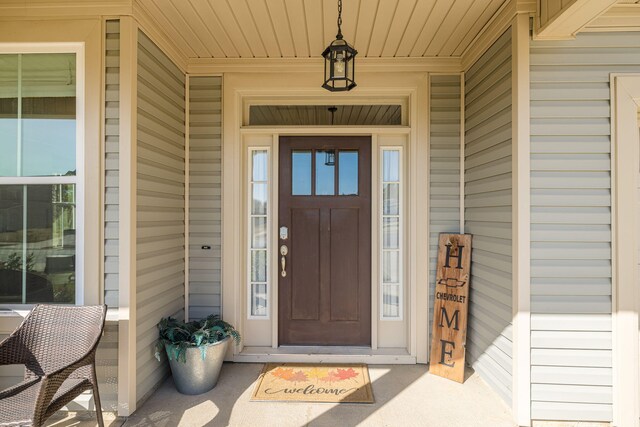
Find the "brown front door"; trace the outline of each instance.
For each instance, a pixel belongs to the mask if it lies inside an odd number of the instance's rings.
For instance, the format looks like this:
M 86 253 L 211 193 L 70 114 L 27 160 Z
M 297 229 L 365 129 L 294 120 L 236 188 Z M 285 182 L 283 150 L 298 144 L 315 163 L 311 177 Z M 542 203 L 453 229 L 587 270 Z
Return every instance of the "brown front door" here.
M 371 339 L 371 137 L 280 137 L 279 166 L 279 266 L 279 342 L 283 345 L 346 345 L 369 346 Z M 281 247 L 286 246 L 283 271 Z

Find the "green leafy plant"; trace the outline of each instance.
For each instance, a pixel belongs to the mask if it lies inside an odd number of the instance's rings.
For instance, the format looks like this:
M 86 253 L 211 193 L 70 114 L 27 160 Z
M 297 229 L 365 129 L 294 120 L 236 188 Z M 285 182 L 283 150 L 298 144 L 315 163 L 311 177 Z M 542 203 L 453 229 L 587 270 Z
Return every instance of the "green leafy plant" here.
M 6 261 L 2 262 L 0 260 L 0 267 L 5 269 L 12 270 L 21 271 L 23 267 L 22 264 L 22 257 L 14 252 L 8 256 Z M 27 254 L 26 265 L 26 271 L 34 271 L 34 253 Z
M 237 345 L 241 338 L 237 330 L 230 324 L 220 319 L 219 315 L 211 315 L 206 318 L 198 321 L 184 322 L 171 317 L 161 319 L 157 326 L 159 330 L 159 338 L 156 345 L 155 356 L 160 362 L 162 352 L 166 347 L 166 352 L 170 360 L 175 360 L 186 362 L 186 350 L 189 348 L 200 348 L 203 361 L 205 359 L 207 344 L 212 344 L 223 340 L 228 337 L 232 337 Z

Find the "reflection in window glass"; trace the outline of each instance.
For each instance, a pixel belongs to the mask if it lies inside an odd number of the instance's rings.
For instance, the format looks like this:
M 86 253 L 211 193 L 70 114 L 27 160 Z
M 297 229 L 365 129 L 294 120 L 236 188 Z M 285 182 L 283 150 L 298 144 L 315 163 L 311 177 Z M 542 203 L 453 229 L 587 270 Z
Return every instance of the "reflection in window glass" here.
M 253 283 L 251 289 L 251 315 L 255 317 L 267 317 L 267 283 Z
M 400 287 L 394 284 L 390 285 L 384 284 L 382 289 L 383 295 L 383 318 L 400 318 Z
M 399 151 L 395 150 L 385 150 L 383 157 L 383 182 L 399 182 Z
M 316 182 L 315 195 L 335 195 L 335 150 L 317 150 L 315 158 L 316 178 Z
M 395 126 L 402 125 L 402 106 L 398 104 L 374 105 L 251 105 L 249 109 L 249 121 L 248 125 L 253 126 L 383 126 Z
M 383 183 L 383 215 L 397 215 L 399 212 L 399 207 L 398 203 L 399 199 L 399 183 Z
M 267 182 L 267 154 L 266 150 L 262 150 L 253 152 L 252 167 L 252 182 Z
M 358 151 L 340 151 L 338 165 L 339 163 L 339 195 L 358 195 Z
M 292 195 L 311 195 L 312 160 L 311 151 L 292 151 Z
M 24 304 L 49 302 L 62 303 L 75 303 L 76 212 L 75 199 L 75 184 L 56 184 L 54 185 L 16 185 L 0 186 L 0 303 Z
M 252 214 L 261 215 L 266 215 L 267 203 L 267 184 L 260 182 L 254 182 L 253 185 Z
M 18 78 L 19 74 L 18 63 L 18 55 L 0 55 L 0 75 L 2 75 L 2 82 L 0 86 L 0 153 L 0 176 L 18 176 L 17 158 L 18 138 Z
M 267 301 L 268 297 L 268 269 L 267 265 L 268 249 L 268 151 L 263 149 L 250 150 L 251 167 L 250 194 L 252 198 L 249 208 L 250 226 L 249 259 L 250 264 L 249 283 L 249 314 L 253 317 L 266 317 L 268 313 Z
M 267 245 L 267 220 L 266 216 L 254 216 L 252 219 L 252 247 L 256 249 L 266 249 Z
M 382 296 L 382 319 L 398 319 L 402 317 L 402 248 L 401 237 L 402 233 L 401 212 L 401 176 L 400 149 L 382 149 L 382 231 L 382 284 L 381 288 Z
M 76 174 L 76 62 L 75 53 L 55 54 L 30 54 L 0 55 L 0 75 L 3 79 L 0 83 L 0 148 L 2 155 L 0 161 L 0 176 L 71 176 Z
M 15 178 L 8 185 L 0 185 L 0 304 L 76 303 L 76 176 L 76 55 L 72 53 L 45 53 L 41 54 L 0 54 L 0 179 L 7 177 Z M 27 184 L 27 177 L 39 176 L 42 183 L 37 185 Z
M 385 249 L 399 249 L 399 218 L 394 216 L 383 216 L 383 244 Z

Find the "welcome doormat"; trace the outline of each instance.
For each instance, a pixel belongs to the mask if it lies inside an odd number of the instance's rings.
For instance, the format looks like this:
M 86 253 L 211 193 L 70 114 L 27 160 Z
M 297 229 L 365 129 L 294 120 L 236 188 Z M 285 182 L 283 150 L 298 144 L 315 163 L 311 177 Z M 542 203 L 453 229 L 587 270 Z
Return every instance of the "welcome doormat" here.
M 286 401 L 340 403 L 373 403 L 374 399 L 367 366 L 363 364 L 298 364 L 294 363 L 276 364 L 265 364 L 252 396 L 251 401 Z

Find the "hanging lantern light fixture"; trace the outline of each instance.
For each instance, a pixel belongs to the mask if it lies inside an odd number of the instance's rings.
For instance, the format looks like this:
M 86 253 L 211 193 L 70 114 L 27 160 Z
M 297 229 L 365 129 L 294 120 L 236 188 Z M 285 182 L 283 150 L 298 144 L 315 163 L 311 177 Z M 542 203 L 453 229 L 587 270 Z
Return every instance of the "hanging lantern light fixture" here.
M 358 52 L 344 40 L 341 30 L 342 18 L 341 19 L 342 7 L 342 0 L 338 0 L 338 20 L 337 18 L 338 32 L 335 39 L 325 50 L 322 54 L 324 58 L 325 67 L 324 72 L 324 84 L 321 86 L 330 91 L 348 91 L 352 89 L 356 86 L 355 77 L 355 57 Z

